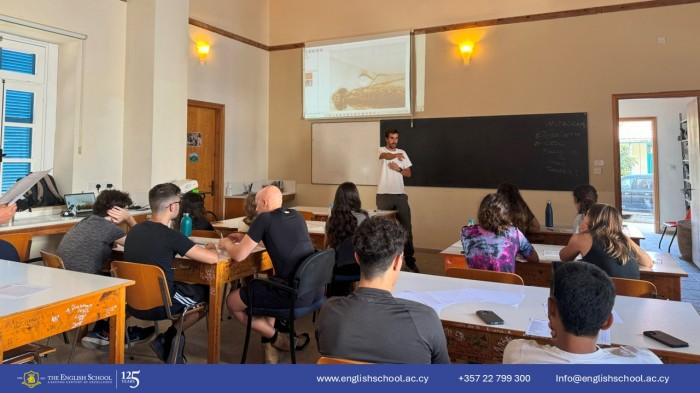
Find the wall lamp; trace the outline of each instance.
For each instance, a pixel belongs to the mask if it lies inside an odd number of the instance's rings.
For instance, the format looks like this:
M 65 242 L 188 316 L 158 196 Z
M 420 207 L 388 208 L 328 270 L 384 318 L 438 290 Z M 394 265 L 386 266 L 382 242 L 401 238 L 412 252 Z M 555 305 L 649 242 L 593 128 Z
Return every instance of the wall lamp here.
M 459 47 L 463 62 L 464 65 L 468 65 L 470 62 L 471 57 L 474 49 L 474 43 L 470 42 L 466 42 L 461 44 L 460 45 Z
M 210 51 L 210 45 L 206 43 L 202 42 L 197 42 L 196 45 L 197 52 L 198 56 L 199 57 L 201 62 L 204 62 L 208 56 Z

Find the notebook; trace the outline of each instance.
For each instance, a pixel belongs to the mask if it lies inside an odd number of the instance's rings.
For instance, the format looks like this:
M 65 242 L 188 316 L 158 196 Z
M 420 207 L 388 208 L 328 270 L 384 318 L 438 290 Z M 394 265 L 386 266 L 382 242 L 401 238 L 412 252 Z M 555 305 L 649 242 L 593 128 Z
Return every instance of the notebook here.
M 71 211 L 75 213 L 77 217 L 83 217 L 91 215 L 93 210 L 93 205 L 95 201 L 95 197 L 94 193 L 77 193 L 75 194 L 65 194 L 64 197 L 66 204 L 67 210 Z

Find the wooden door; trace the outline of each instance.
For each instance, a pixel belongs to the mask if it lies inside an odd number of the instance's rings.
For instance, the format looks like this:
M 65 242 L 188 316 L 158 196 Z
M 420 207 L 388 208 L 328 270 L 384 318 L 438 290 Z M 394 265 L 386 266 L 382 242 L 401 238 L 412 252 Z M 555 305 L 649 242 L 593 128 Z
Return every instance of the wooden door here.
M 223 217 L 223 165 L 224 129 L 224 105 L 192 100 L 188 100 L 187 133 L 187 156 L 186 175 L 188 179 L 193 179 L 198 181 L 200 193 L 204 198 L 205 206 L 207 210 L 215 213 L 218 218 Z

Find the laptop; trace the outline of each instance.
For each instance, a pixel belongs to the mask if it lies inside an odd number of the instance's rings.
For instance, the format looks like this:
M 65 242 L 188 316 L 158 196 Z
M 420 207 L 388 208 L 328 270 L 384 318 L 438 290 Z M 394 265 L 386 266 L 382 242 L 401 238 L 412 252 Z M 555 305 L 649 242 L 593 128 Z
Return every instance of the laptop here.
M 65 194 L 64 199 L 66 203 L 67 210 L 75 213 L 76 217 L 85 217 L 91 215 L 93 210 L 93 206 L 95 201 L 95 194 L 91 192 L 88 193 Z

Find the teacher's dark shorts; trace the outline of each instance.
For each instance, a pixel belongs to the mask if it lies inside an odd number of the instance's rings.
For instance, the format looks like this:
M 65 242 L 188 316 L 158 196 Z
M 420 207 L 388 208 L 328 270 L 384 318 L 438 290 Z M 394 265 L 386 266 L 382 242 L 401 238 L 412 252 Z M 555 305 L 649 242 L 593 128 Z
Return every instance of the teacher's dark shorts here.
M 171 294 L 172 298 L 172 304 L 171 311 L 172 315 L 181 313 L 187 305 L 192 305 L 203 302 L 209 302 L 209 286 L 198 284 L 192 284 L 174 281 L 174 289 Z M 162 320 L 167 319 L 167 315 L 165 307 L 158 307 L 148 310 L 135 310 L 127 305 L 127 310 L 136 318 L 144 320 Z
M 241 289 L 240 294 L 241 299 L 246 306 L 250 306 L 251 295 L 256 308 L 289 308 L 291 304 L 291 299 L 290 294 L 279 289 L 253 282 L 251 284 Z M 311 305 L 315 301 L 323 296 L 325 288 L 321 287 L 316 290 L 311 291 L 296 299 L 295 307 L 303 307 Z M 273 277 L 272 279 L 281 283 L 280 280 Z

